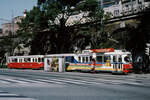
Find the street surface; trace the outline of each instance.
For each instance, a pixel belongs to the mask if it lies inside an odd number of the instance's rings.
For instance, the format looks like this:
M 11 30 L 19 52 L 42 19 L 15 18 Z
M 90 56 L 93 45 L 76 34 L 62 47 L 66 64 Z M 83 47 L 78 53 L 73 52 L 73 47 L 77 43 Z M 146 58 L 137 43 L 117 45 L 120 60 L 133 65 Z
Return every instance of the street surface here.
M 55 72 L 45 72 L 42 70 L 32 70 L 10 69 L 0 69 L 0 100 L 150 100 L 150 74 L 140 74 L 118 75 L 113 75 L 110 73 L 102 73 L 94 74 L 90 73 L 68 72 L 61 73 Z

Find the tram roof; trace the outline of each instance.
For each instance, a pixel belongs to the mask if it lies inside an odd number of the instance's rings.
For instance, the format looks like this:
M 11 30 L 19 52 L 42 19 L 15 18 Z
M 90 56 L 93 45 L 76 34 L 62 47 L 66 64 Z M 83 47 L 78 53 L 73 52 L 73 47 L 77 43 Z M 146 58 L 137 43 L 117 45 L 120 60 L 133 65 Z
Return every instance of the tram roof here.
M 61 57 L 72 56 L 76 56 L 76 55 L 80 56 L 91 55 L 93 53 L 69 53 L 67 54 L 51 54 L 43 56 L 45 57 Z
M 10 56 L 7 58 L 33 58 L 44 57 L 44 55 L 29 55 L 25 56 Z
M 70 53 L 66 54 L 50 54 L 43 56 L 46 57 L 61 57 L 70 56 L 74 56 L 76 54 Z
M 113 55 L 117 55 L 115 54 L 120 55 L 124 55 L 131 54 L 131 52 L 119 50 L 115 50 L 114 52 L 110 52 L 104 53 L 104 54 L 108 55 L 106 54 L 111 55 L 109 54 Z

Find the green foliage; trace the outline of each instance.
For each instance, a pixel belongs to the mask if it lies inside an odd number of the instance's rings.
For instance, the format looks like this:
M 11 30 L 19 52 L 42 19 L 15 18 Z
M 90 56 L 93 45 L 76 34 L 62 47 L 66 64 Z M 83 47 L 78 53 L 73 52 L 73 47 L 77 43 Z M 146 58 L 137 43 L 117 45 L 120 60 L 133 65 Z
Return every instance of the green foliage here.
M 37 4 L 40 5 L 45 2 L 47 1 L 45 0 L 38 0 Z
M 105 20 L 110 19 L 113 14 L 110 12 L 106 12 L 106 14 L 104 16 Z
M 79 4 L 78 9 L 81 9 L 83 11 L 91 11 L 92 12 L 93 10 L 94 12 L 97 6 L 98 5 L 97 0 L 85 0 Z
M 81 25 L 81 22 L 83 18 L 89 19 L 90 22 L 95 23 L 96 20 L 100 20 L 102 17 L 103 11 L 98 7 L 97 0 L 86 0 L 83 2 L 78 3 L 81 0 L 58 0 L 54 1 L 48 0 L 39 0 L 40 7 L 35 7 L 30 11 L 27 14 L 26 18 L 23 19 L 21 23 L 19 23 L 20 29 L 18 30 L 18 34 L 20 37 L 20 42 L 26 44 L 31 47 L 31 54 L 38 54 L 55 53 L 59 53 L 72 52 L 74 47 L 79 47 L 77 48 L 83 49 L 87 46 L 91 44 L 96 47 L 99 33 L 100 34 L 97 27 L 97 24 L 89 25 Z M 75 24 L 71 26 L 67 26 L 66 24 L 70 16 L 80 13 L 85 13 L 82 18 L 78 20 Z M 87 28 L 86 30 L 82 30 L 82 26 L 83 27 L 86 26 Z M 93 28 L 97 31 L 95 33 L 92 28 Z M 89 9 L 87 9 L 83 8 L 85 7 Z M 79 3 L 78 4 L 78 5 L 75 4 Z
M 11 38 L 7 37 L 4 38 L 4 39 L 0 41 L 0 64 L 5 64 L 6 62 L 6 53 L 12 54 L 15 47 L 16 46 L 12 43 L 14 43 Z
M 103 13 L 104 13 L 100 6 L 101 5 L 97 5 L 100 3 L 96 0 L 84 0 L 83 2 L 79 3 L 79 6 L 78 4 L 76 9 L 80 11 L 86 12 L 90 13 L 88 15 L 88 17 L 94 18 L 94 20 L 97 19 L 95 20 L 99 20 L 103 17 Z
M 0 68 L 7 68 L 7 65 L 3 65 L 5 64 L 1 65 L 0 64 Z

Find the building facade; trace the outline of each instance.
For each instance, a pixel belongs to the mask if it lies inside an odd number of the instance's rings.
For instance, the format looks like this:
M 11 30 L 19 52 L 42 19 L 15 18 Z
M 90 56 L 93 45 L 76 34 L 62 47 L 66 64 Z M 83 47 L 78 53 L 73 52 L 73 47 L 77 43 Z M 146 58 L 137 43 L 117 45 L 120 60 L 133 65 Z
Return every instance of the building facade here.
M 150 0 L 103 0 L 101 3 L 101 0 L 98 0 L 100 6 L 103 7 L 104 13 L 105 14 L 109 15 L 110 18 L 120 17 L 122 16 L 126 16 L 131 14 L 135 14 L 143 11 L 149 8 L 150 8 Z M 88 22 L 88 19 L 82 18 L 85 14 L 86 13 L 79 13 L 81 14 L 70 16 L 70 17 L 67 22 L 66 24 L 69 26 L 73 25 L 81 19 L 82 19 L 81 22 L 82 23 L 84 23 Z
M 116 17 L 121 16 L 132 14 L 135 14 L 143 11 L 149 8 L 150 8 L 150 0 L 104 0 L 103 2 L 103 6 L 105 14 L 110 13 L 111 13 L 112 16 L 110 17 L 112 18 Z
M 23 16 L 18 16 L 12 19 L 14 20 L 11 22 L 6 23 L 2 24 L 2 36 L 15 35 L 16 35 L 16 31 L 20 28 L 19 27 L 17 23 L 22 21 L 20 20 L 25 17 Z

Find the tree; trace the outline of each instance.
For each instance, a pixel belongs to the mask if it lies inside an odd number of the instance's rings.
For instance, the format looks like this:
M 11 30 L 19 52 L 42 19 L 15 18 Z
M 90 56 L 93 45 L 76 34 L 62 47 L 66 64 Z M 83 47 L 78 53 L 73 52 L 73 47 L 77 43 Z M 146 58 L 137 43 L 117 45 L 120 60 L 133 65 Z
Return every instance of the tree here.
M 20 28 L 18 32 L 21 37 L 21 42 L 25 43 L 31 46 L 31 54 L 38 54 L 55 53 L 59 53 L 72 52 L 75 46 L 76 47 L 83 49 L 88 45 L 90 44 L 94 47 L 98 40 L 100 34 L 97 27 L 96 28 L 97 33 L 96 31 L 93 35 L 93 29 L 90 28 L 98 25 L 97 24 L 93 24 L 102 18 L 103 10 L 98 7 L 98 3 L 97 0 L 84 0 L 84 2 L 77 2 L 80 0 L 73 0 L 73 2 L 72 2 L 68 0 L 58 0 L 52 1 L 54 0 L 48 0 L 44 1 L 40 0 L 42 1 L 38 1 L 43 4 L 39 7 L 35 7 L 30 11 L 27 13 L 27 17 L 21 21 L 23 22 L 19 24 Z M 81 18 L 77 19 L 72 25 L 67 24 L 69 20 L 69 18 L 73 17 L 75 15 L 80 15 L 81 13 Z M 84 23 L 90 23 L 92 24 L 87 26 L 87 30 L 82 30 L 84 25 L 87 25 Z M 75 4 L 79 3 L 78 4 L 78 5 Z M 84 8 L 89 8 L 87 9 Z
M 8 37 L 5 37 L 4 39 L 0 41 L 0 63 L 1 65 L 6 63 L 6 53 L 10 55 L 14 54 L 13 53 L 13 51 L 15 47 L 13 43 L 14 43 L 14 41 Z
M 38 0 L 37 5 L 39 5 L 39 6 L 43 3 L 47 1 L 45 0 Z
M 37 7 L 35 7 L 29 12 L 27 12 L 27 14 L 26 18 L 22 19 L 22 22 L 17 24 L 20 26 L 18 27 L 20 27 L 18 31 L 17 31 L 19 39 L 20 39 L 20 40 L 19 44 L 20 43 L 26 44 L 24 45 L 31 48 L 31 47 L 33 48 L 34 46 L 35 45 L 38 46 L 35 44 L 42 41 L 39 40 L 35 42 L 37 43 L 34 44 L 34 40 L 36 39 L 38 35 L 37 34 L 41 33 L 41 31 L 48 29 L 48 23 L 47 19 L 48 20 L 46 16 L 43 11 L 39 10 L 41 9 Z M 41 38 L 43 37 L 39 37 L 39 39 Z M 40 49 L 36 49 L 38 51 Z M 35 51 L 33 52 L 37 53 Z M 34 50 L 36 50 L 34 49 L 32 49 Z

